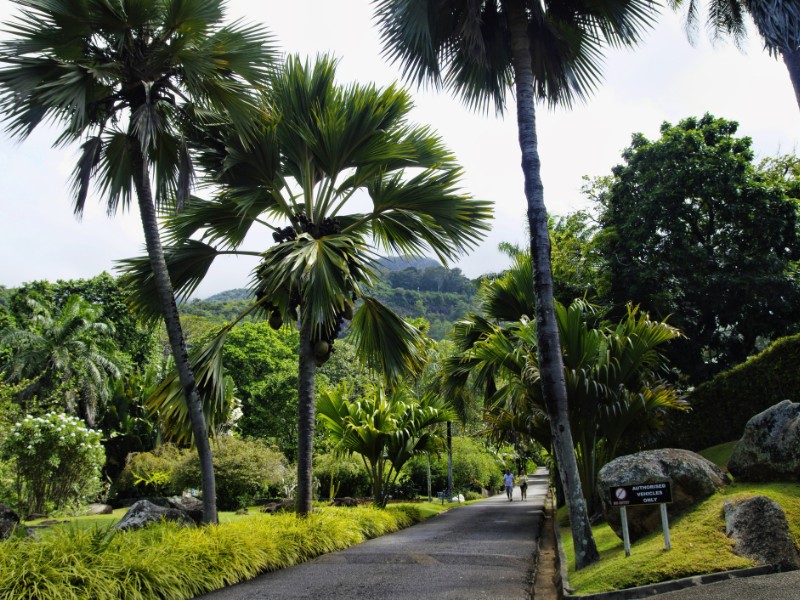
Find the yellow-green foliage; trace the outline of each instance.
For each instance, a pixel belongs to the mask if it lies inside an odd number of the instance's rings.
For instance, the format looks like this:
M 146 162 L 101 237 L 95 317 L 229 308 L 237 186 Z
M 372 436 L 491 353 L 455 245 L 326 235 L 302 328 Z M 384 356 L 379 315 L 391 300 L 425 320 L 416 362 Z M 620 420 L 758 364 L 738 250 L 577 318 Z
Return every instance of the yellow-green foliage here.
M 790 535 L 800 549 L 800 483 L 753 485 L 736 484 L 700 503 L 691 513 L 676 519 L 670 526 L 672 551 L 665 551 L 663 537 L 660 530 L 632 544 L 631 558 L 625 558 L 622 542 L 606 524 L 595 526 L 593 530 L 601 557 L 599 562 L 579 571 L 574 571 L 574 554 L 569 529 L 562 527 L 561 532 L 569 568 L 569 584 L 579 595 L 626 588 L 700 574 L 754 566 L 756 562 L 735 555 L 732 551 L 734 542 L 726 537 L 722 503 L 727 499 L 743 499 L 758 495 L 767 496 L 779 503 L 785 512 L 790 526 Z
M 200 528 L 187 528 L 168 523 L 152 526 L 142 530 L 115 534 L 108 528 L 64 527 L 41 539 L 12 539 L 0 545 L 0 600 L 33 599 L 83 600 L 173 598 L 188 598 L 253 577 L 258 574 L 294 565 L 324 553 L 343 549 L 367 539 L 395 531 L 421 520 L 421 514 L 415 507 L 392 505 L 383 511 L 369 507 L 347 508 L 323 508 L 302 519 L 290 514 L 244 516 L 219 525 Z

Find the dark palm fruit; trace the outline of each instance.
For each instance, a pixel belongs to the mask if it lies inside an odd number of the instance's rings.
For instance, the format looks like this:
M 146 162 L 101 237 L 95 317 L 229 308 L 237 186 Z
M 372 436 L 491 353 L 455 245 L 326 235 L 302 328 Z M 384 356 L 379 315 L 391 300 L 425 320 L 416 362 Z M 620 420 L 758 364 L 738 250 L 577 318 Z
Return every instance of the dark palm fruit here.
M 275 311 L 270 314 L 269 320 L 269 324 L 272 329 L 277 330 L 281 328 L 283 324 L 282 317 L 279 311 Z
M 324 340 L 320 340 L 315 343 L 314 348 L 314 353 L 316 357 L 321 358 L 327 355 L 330 349 L 330 344 Z
M 353 319 L 354 313 L 354 309 L 353 305 L 349 303 L 345 303 L 342 315 L 344 319 L 349 321 Z

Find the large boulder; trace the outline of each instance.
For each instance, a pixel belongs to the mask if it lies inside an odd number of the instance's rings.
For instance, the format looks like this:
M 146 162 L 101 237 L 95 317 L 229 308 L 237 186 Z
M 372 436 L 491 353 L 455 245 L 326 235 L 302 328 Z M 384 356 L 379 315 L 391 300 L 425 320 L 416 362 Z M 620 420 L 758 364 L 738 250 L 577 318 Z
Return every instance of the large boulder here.
M 735 541 L 733 551 L 737 554 L 757 561 L 764 564 L 777 566 L 780 570 L 792 570 L 800 568 L 800 557 L 789 533 L 788 523 L 784 512 L 780 505 L 771 499 L 764 496 L 757 496 L 742 500 L 726 500 L 723 508 L 726 524 L 726 534 Z
M 794 403 L 789 400 L 784 400 L 751 418 L 747 423 L 742 437 L 735 447 L 728 464 L 728 471 L 741 481 L 800 481 L 800 403 Z
M 669 513 L 673 515 L 681 513 L 728 483 L 728 477 L 717 466 L 694 452 L 680 449 L 660 449 L 645 451 L 617 458 L 605 465 L 598 474 L 598 490 L 605 519 L 617 535 L 622 538 L 621 518 L 619 508 L 612 505 L 608 489 L 616 486 L 671 482 L 672 502 L 669 506 Z M 657 505 L 626 506 L 630 538 L 632 542 L 661 527 L 660 510 Z
M 183 510 L 170 507 L 167 508 L 159 506 L 147 500 L 140 500 L 134 504 L 115 526 L 116 530 L 125 530 L 142 528 L 153 522 L 159 522 L 162 520 L 173 521 L 190 526 L 194 526 L 195 524 L 191 517 Z
M 10 508 L 3 504 L 0 504 L 0 540 L 8 539 L 12 532 L 20 522 L 20 519 L 18 514 Z

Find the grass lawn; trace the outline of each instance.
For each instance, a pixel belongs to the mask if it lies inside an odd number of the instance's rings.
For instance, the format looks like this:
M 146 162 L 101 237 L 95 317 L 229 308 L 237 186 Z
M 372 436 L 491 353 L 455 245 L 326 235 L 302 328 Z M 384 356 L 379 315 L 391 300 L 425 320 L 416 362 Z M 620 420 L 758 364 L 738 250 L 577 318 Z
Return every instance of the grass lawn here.
M 756 562 L 737 556 L 732 552 L 733 542 L 724 535 L 725 524 L 722 509 L 725 500 L 763 495 L 775 500 L 785 511 L 794 542 L 800 549 L 800 483 L 745 484 L 733 484 L 696 506 L 692 512 L 670 520 L 671 551 L 665 551 L 663 536 L 660 530 L 632 544 L 630 557 L 626 559 L 622 542 L 605 523 L 596 525 L 593 529 L 601 561 L 578 572 L 574 571 L 574 555 L 571 533 L 568 527 L 561 527 L 561 534 L 569 569 L 569 586 L 579 595 L 627 588 L 700 574 L 755 566 Z
M 710 447 L 697 453 L 721 468 L 726 467 L 731 455 L 738 440 L 735 440 L 730 442 Z
M 89 529 L 97 527 L 101 528 L 113 525 L 123 517 L 129 508 L 114 509 L 113 514 L 69 517 L 54 517 L 50 520 L 68 521 L 68 525 L 76 527 Z M 457 504 L 442 504 L 438 501 L 431 502 L 407 503 L 395 503 L 391 506 L 412 506 L 419 510 L 420 518 L 424 520 L 430 517 L 465 503 Z M 249 515 L 238 515 L 233 511 L 219 511 L 218 515 L 220 524 L 235 522 L 259 513 L 261 506 L 252 506 L 248 508 Z M 35 526 L 48 519 L 39 519 L 23 522 L 27 526 Z M 39 535 L 48 535 L 52 530 L 52 526 L 38 530 Z M 329 506 L 327 502 L 315 503 L 315 509 Z

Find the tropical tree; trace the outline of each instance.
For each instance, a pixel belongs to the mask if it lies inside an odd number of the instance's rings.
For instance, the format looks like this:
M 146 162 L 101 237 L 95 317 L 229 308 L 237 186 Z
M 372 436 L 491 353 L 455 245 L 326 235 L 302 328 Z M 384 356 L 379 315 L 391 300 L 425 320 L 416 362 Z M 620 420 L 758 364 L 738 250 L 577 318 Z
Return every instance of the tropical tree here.
M 250 89 L 263 83 L 273 57 L 265 31 L 261 27 L 240 25 L 222 26 L 223 0 L 87 0 L 12 0 L 23 8 L 18 18 L 7 27 L 13 37 L 0 45 L 0 105 L 8 132 L 24 140 L 42 121 L 64 126 L 56 144 L 64 145 L 82 140 L 80 156 L 73 175 L 75 213 L 81 215 L 93 180 L 106 201 L 109 214 L 128 207 L 135 192 L 144 231 L 147 251 L 172 350 L 190 411 L 203 470 L 205 522 L 216 522 L 213 468 L 201 403 L 188 360 L 171 283 L 165 264 L 157 220 L 156 206 L 167 206 L 170 198 L 179 208 L 188 196 L 193 170 L 188 144 L 180 131 L 187 122 L 222 113 L 236 125 L 245 125 L 253 108 Z
M 746 35 L 745 15 L 750 15 L 769 53 L 775 57 L 781 57 L 788 70 L 798 105 L 800 107 L 800 5 L 794 0 L 708 0 L 707 26 L 715 37 L 730 35 L 738 45 Z M 686 5 L 686 14 L 687 30 L 691 39 L 697 27 L 699 12 L 698 0 L 669 0 L 675 10 Z
M 604 324 L 597 308 L 577 298 L 567 308 L 556 301 L 556 315 L 564 361 L 564 375 L 568 395 L 569 418 L 584 495 L 596 507 L 596 474 L 603 465 L 618 455 L 621 448 L 631 449 L 653 440 L 655 433 L 662 428 L 667 411 L 684 409 L 686 405 L 677 392 L 662 380 L 666 364 L 662 349 L 666 343 L 680 336 L 679 331 L 664 322 L 651 321 L 647 315 L 630 306 L 625 316 L 616 325 Z M 540 382 L 541 370 L 538 362 L 536 324 L 529 316 L 535 308 L 530 292 L 532 273 L 528 256 L 520 255 L 504 277 L 484 283 L 481 290 L 482 310 L 480 314 L 470 315 L 457 325 L 454 336 L 461 352 L 446 361 L 444 370 L 446 387 L 456 390 L 473 384 L 484 392 L 486 415 L 492 437 L 499 442 L 509 441 L 516 435 L 531 437 L 545 448 L 553 448 L 554 442 Z
M 764 341 L 794 332 L 800 315 L 800 282 L 795 264 L 798 259 L 798 181 L 789 158 L 754 165 L 751 138 L 736 136 L 738 123 L 707 115 L 682 119 L 678 124 L 663 123 L 657 140 L 634 133 L 630 146 L 623 151 L 622 162 L 592 187 L 601 228 L 594 246 L 605 264 L 601 271 L 609 301 L 617 307 L 633 301 L 658 319 L 670 318 L 687 336 L 670 346 L 671 361 L 696 385 L 741 362 L 761 348 Z
M 33 314 L 24 329 L 9 328 L 0 341 L 11 349 L 11 358 L 5 366 L 9 384 L 29 379 L 28 385 L 17 394 L 20 399 L 51 398 L 62 393 L 65 404 L 56 408 L 80 416 L 90 428 L 95 426 L 98 408 L 108 400 L 112 381 L 120 377 L 125 367 L 125 361 L 115 342 L 113 326 L 100 317 L 100 308 L 73 294 L 66 301 L 62 309 L 54 314 L 33 300 L 29 300 Z
M 403 467 L 415 455 L 440 449 L 443 441 L 437 434 L 436 425 L 448 422 L 453 418 L 452 410 L 440 396 L 429 392 L 418 399 L 406 388 L 398 388 L 388 394 L 383 387 L 361 399 L 350 399 L 346 386 L 340 386 L 332 390 L 322 390 L 317 400 L 317 410 L 321 420 L 335 444 L 334 451 L 347 455 L 357 454 L 361 457 L 371 479 L 374 505 L 384 507 L 388 499 L 387 490 L 396 483 Z
M 427 127 L 411 125 L 406 119 L 412 105 L 408 93 L 393 86 L 380 90 L 371 85 L 338 86 L 335 82 L 335 61 L 324 56 L 311 65 L 291 56 L 263 95 L 262 115 L 252 144 L 242 140 L 223 125 L 196 130 L 209 182 L 222 191 L 210 202 L 192 201 L 167 223 L 174 245 L 165 250 L 175 288 L 188 293 L 201 281 L 214 259 L 223 254 L 244 254 L 260 259 L 253 278 L 255 305 L 276 329 L 287 323 L 299 324 L 298 433 L 298 473 L 297 510 L 300 515 L 311 512 L 313 435 L 315 426 L 314 371 L 330 357 L 336 338 L 349 320 L 353 343 L 368 365 L 393 380 L 419 367 L 418 331 L 366 293 L 376 280 L 374 250 L 417 256 L 431 250 L 444 263 L 476 244 L 486 232 L 491 212 L 489 203 L 472 199 L 458 190 L 461 171 L 439 137 Z M 140 308 L 154 310 L 146 260 L 129 261 L 130 273 L 139 280 Z M 244 251 L 242 243 L 254 224 L 271 230 L 276 244 L 263 252 Z M 212 363 L 217 355 L 210 350 L 205 357 Z
M 604 45 L 634 45 L 643 29 L 651 24 L 656 5 L 648 0 L 616 0 L 602 3 L 589 0 L 548 0 L 544 2 L 525 0 L 376 0 L 377 14 L 387 56 L 402 63 L 407 77 L 421 82 L 428 79 L 459 94 L 470 107 L 485 108 L 492 103 L 499 114 L 505 110 L 508 85 L 513 82 L 529 223 L 531 256 L 535 266 L 536 321 L 543 389 L 568 502 L 578 569 L 599 559 L 580 490 L 567 415 L 566 394 L 554 308 L 547 211 L 545 207 L 535 122 L 535 99 L 545 100 L 552 105 L 570 105 L 575 98 L 584 99 L 599 82 L 599 63 Z

